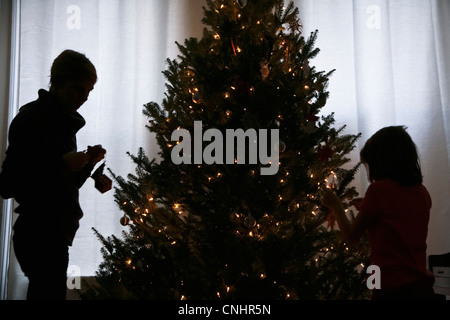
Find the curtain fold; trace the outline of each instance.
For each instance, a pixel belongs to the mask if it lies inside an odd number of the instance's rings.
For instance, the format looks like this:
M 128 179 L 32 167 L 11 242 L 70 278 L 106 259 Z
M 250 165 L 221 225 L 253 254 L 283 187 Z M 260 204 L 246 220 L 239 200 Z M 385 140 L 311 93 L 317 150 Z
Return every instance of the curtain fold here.
M 12 5 L 9 1 L 0 0 L 0 41 L 2 45 L 0 48 L 0 69 L 4 71 L 0 75 L 0 105 L 5 106 L 4 108 L 0 108 L 0 137 L 0 161 L 3 162 L 7 143 L 6 135 L 2 135 L 8 124 L 8 110 L 9 100 L 10 76 L 11 34 L 12 36 L 11 27 L 13 23 L 12 14 L 13 10 Z M 11 220 L 4 214 L 0 216 L 0 300 L 5 299 L 7 292 L 7 285 L 6 280 L 9 261 L 9 248 L 10 228 Z M 0 197 L 0 209 L 6 212 L 10 210 L 10 203 Z
M 450 192 L 450 58 L 448 54 L 450 50 L 450 1 L 432 0 L 297 0 L 293 3 L 299 7 L 304 36 L 317 29 L 319 33 L 316 45 L 322 52 L 311 63 L 319 70 L 337 70 L 330 80 L 330 98 L 322 114 L 335 112 L 336 126 L 346 125 L 345 133 L 362 133 L 359 147 L 380 128 L 391 125 L 406 125 L 420 151 L 425 183 L 434 199 L 428 237 L 428 254 L 438 254 L 450 251 L 450 239 L 447 234 L 450 224 L 450 206 L 448 199 Z M 99 79 L 88 101 L 79 111 L 88 121 L 77 137 L 80 151 L 93 144 L 101 144 L 107 149 L 106 164 L 115 173 L 124 176 L 135 171 L 126 153 L 135 153 L 142 146 L 150 157 L 157 157 L 157 146 L 153 138 L 145 128 L 146 120 L 142 114 L 142 105 L 153 100 L 160 104 L 164 96 L 165 80 L 161 72 L 166 69 L 166 57 L 176 58 L 178 51 L 175 41 L 181 42 L 190 37 L 201 37 L 204 0 L 56 0 L 21 0 L 20 105 L 36 99 L 38 88 L 48 88 L 50 67 L 53 60 L 64 49 L 72 49 L 85 53 L 97 68 Z M 102 235 L 119 234 L 124 229 L 119 223 L 121 213 L 114 202 L 112 191 L 103 195 L 94 190 L 93 181 L 88 181 L 81 191 L 80 197 L 85 214 L 70 253 L 70 264 L 79 267 L 82 276 L 92 276 L 101 261 L 100 245 L 90 228 L 95 227 Z M 366 174 L 363 168 L 354 182 L 362 196 L 368 185 Z M 12 284 L 12 297 L 20 297 L 24 281 L 18 280 Z M 354 165 L 359 160 L 359 149 L 350 154 Z M 2 135 L 6 133 L 6 128 L 2 128 Z

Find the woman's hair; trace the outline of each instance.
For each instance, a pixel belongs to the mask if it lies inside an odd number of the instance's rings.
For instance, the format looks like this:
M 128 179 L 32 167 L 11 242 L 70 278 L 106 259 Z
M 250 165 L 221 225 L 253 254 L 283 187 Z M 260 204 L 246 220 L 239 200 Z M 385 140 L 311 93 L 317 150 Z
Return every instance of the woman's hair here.
M 423 179 L 418 155 L 416 147 L 411 137 L 406 131 L 406 127 L 402 126 L 392 126 L 383 128 L 374 134 L 366 143 L 360 153 L 362 163 L 367 164 L 369 173 L 369 179 L 371 182 L 384 179 L 391 179 L 397 181 L 400 185 L 407 186 L 414 186 L 422 183 Z
M 85 55 L 75 51 L 71 50 L 65 50 L 55 59 L 53 63 L 51 68 L 50 83 L 51 86 L 59 86 L 64 84 L 70 81 L 83 79 L 88 78 L 94 83 L 97 81 L 97 75 L 95 67 L 91 62 Z

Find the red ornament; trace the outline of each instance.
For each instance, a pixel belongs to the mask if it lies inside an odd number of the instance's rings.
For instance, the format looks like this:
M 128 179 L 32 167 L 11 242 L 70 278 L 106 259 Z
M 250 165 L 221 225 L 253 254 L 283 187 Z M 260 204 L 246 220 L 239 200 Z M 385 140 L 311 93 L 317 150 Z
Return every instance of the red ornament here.
M 328 162 L 329 160 L 332 156 L 334 152 L 333 151 L 328 145 L 324 145 L 324 146 L 319 147 L 318 151 L 318 155 L 319 159 L 320 159 L 324 162 Z
M 112 180 L 103 173 L 104 167 L 105 167 L 105 163 L 103 163 L 99 168 L 95 170 L 95 172 L 90 176 L 94 179 L 95 183 L 95 188 L 96 188 L 102 193 L 104 193 L 112 189 Z
M 320 119 L 318 118 L 320 117 L 315 116 L 311 114 L 309 116 L 308 114 L 305 118 L 307 119 L 307 121 L 311 122 L 315 122 Z

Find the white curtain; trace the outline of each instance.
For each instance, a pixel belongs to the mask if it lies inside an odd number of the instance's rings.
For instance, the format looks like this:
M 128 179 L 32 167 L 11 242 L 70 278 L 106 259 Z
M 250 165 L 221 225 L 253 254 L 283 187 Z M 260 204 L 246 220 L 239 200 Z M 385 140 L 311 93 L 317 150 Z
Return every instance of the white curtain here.
M 72 49 L 86 54 L 96 66 L 99 79 L 88 100 L 79 111 L 85 118 L 88 124 L 77 134 L 79 150 L 83 150 L 88 145 L 101 144 L 107 149 L 106 164 L 117 174 L 125 176 L 135 170 L 126 152 L 136 153 L 139 147 L 143 147 L 151 157 L 156 156 L 156 144 L 145 128 L 146 120 L 142 113 L 143 104 L 152 101 L 163 101 L 165 80 L 161 72 L 166 69 L 166 57 L 175 58 L 178 52 L 175 41 L 183 42 L 186 37 L 201 37 L 203 27 L 201 23 L 203 0 L 63 0 L 21 0 L 20 70 L 19 101 L 20 106 L 37 98 L 37 91 L 41 88 L 48 88 L 50 68 L 55 57 L 65 49 Z M 80 197 L 85 214 L 70 252 L 69 270 L 80 272 L 81 276 L 92 276 L 102 260 L 100 253 L 101 246 L 90 227 L 95 227 L 102 235 L 119 234 L 126 229 L 118 223 L 122 214 L 115 204 L 112 191 L 101 195 L 95 188 L 93 180 L 89 179 L 81 190 Z M 25 295 L 27 282 L 13 258 L 10 265 L 9 299 L 21 299 Z M 42 200 L 51 203 L 52 198 Z M 2 128 L 3 135 L 6 129 Z
M 316 45 L 322 52 L 311 62 L 320 70 L 338 69 L 330 80 L 330 99 L 322 113 L 335 112 L 336 126 L 347 125 L 346 133 L 363 133 L 359 148 L 376 130 L 389 125 L 406 125 L 420 151 L 425 181 L 433 199 L 432 215 L 429 227 L 428 255 L 450 252 L 450 238 L 447 233 L 450 228 L 450 144 L 449 102 L 450 48 L 450 0 L 297 0 L 305 36 L 314 30 L 319 29 L 319 37 Z M 36 99 L 38 89 L 48 87 L 50 66 L 54 58 L 63 50 L 69 48 L 85 53 L 97 67 L 99 80 L 88 101 L 80 110 L 88 123 L 77 136 L 80 150 L 91 144 L 102 144 L 108 151 L 106 158 L 107 164 L 114 172 L 123 176 L 135 170 L 126 153 L 135 153 L 142 145 L 150 156 L 156 156 L 156 144 L 145 128 L 146 120 L 142 114 L 142 104 L 152 101 L 161 102 L 164 94 L 164 79 L 162 75 L 167 57 L 175 58 L 178 51 L 174 41 L 182 41 L 188 37 L 201 37 L 204 0 L 21 0 L 21 13 L 19 106 Z M 83 276 L 92 276 L 101 261 L 100 244 L 94 236 L 91 227 L 95 227 L 102 235 L 119 234 L 124 228 L 118 223 L 122 214 L 115 205 L 112 191 L 102 195 L 95 190 L 91 179 L 82 189 L 81 198 L 85 215 L 70 252 L 70 265 L 76 266 Z M 10 268 L 9 299 L 23 298 L 26 282 L 20 279 L 20 270 L 13 260 Z M 367 186 L 366 173 L 362 170 L 355 182 L 362 196 Z M 359 160 L 358 151 L 352 154 L 353 164 Z M 7 128 L 0 127 L 3 137 Z
M 432 196 L 433 204 L 429 226 L 428 255 L 450 252 L 450 201 L 450 120 L 450 0 L 297 0 L 297 4 L 300 10 L 305 34 L 315 29 L 319 30 L 317 45 L 322 50 L 314 62 L 319 70 L 337 70 L 330 80 L 330 99 L 323 111 L 325 113 L 336 112 L 337 123 L 348 125 L 347 132 L 361 132 L 363 136 L 359 142 L 361 148 L 369 137 L 382 127 L 393 125 L 405 125 L 419 149 L 424 177 L 424 183 Z M 355 182 L 363 195 L 367 187 L 366 171 L 362 169 L 359 179 Z M 359 158 L 357 149 L 355 161 Z

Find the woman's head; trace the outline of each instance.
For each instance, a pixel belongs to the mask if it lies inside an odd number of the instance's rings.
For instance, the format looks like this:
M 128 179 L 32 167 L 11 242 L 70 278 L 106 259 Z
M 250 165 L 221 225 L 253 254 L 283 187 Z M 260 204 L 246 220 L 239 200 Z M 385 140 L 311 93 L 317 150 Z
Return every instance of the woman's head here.
M 72 50 L 65 50 L 55 59 L 51 67 L 50 86 L 50 91 L 56 95 L 69 111 L 75 112 L 87 99 L 97 80 L 97 75 L 95 67 L 85 55 Z
M 368 165 L 369 179 L 371 182 L 384 179 L 392 179 L 405 186 L 411 186 L 421 184 L 423 179 L 418 155 L 416 147 L 410 136 L 406 131 L 406 128 L 402 126 L 393 126 L 383 128 L 374 134 L 366 143 L 360 153 L 362 163 Z

